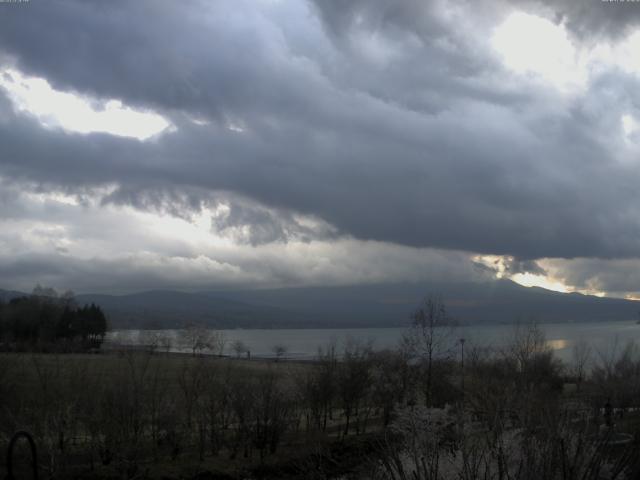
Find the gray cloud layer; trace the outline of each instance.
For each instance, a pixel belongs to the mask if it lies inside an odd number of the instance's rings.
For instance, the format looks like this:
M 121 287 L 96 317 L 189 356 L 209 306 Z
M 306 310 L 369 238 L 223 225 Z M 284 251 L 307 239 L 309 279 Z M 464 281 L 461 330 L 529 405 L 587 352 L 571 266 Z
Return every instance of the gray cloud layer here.
M 636 75 L 612 69 L 595 74 L 585 93 L 568 96 L 507 71 L 485 41 L 500 18 L 513 9 L 513 4 L 494 2 L 351 1 L 283 2 L 226 1 L 212 2 L 58 0 L 17 6 L 0 5 L 0 60 L 26 73 L 46 78 L 55 88 L 101 99 L 118 98 L 128 105 L 155 110 L 170 119 L 177 130 L 146 142 L 100 134 L 83 135 L 42 128 L 37 120 L 16 111 L 0 89 L 0 176 L 73 192 L 108 184 L 117 187 L 103 202 L 171 213 L 186 218 L 222 196 L 234 199 L 229 215 L 213 223 L 218 230 L 238 233 L 241 226 L 250 226 L 236 241 L 256 245 L 295 238 L 328 240 L 343 236 L 409 246 L 512 255 L 537 272 L 530 260 L 545 257 L 640 257 L 640 196 L 636 146 L 622 137 L 620 115 L 638 113 L 640 89 Z M 520 2 L 524 7 L 563 19 L 581 43 L 602 35 L 610 37 L 635 25 L 640 7 L 607 5 L 597 2 Z M 325 226 L 310 230 L 295 219 L 299 213 L 316 219 Z

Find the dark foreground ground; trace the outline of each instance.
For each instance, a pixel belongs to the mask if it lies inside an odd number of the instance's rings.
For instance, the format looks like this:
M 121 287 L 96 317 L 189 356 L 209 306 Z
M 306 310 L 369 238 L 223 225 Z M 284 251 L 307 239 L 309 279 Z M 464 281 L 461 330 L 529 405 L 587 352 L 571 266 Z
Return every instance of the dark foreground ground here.
M 119 479 L 123 478 L 220 479 L 356 478 L 362 476 L 365 462 L 374 452 L 380 429 L 379 415 L 369 412 L 367 419 L 345 435 L 343 414 L 335 407 L 325 428 L 310 427 L 304 405 L 302 386 L 319 366 L 311 362 L 256 360 L 128 351 L 91 354 L 0 354 L 0 479 L 5 477 L 7 466 L 6 452 L 12 434 L 22 429 L 34 437 L 37 449 L 40 478 Z M 13 459 L 15 478 L 31 478 L 30 456 L 25 440 L 16 444 Z
M 467 345 L 463 364 L 457 357 L 434 360 L 420 349 L 373 352 L 365 343 L 349 343 L 339 353 L 327 346 L 314 362 L 255 360 L 128 350 L 86 354 L 0 353 L 0 479 L 7 473 L 5 451 L 14 432 L 28 431 L 36 443 L 40 479 L 235 479 L 382 480 L 481 479 L 622 480 L 640 478 L 640 349 L 633 344 L 608 352 L 576 351 L 576 363 L 567 366 L 555 358 L 535 324 L 517 332 L 509 346 L 501 351 L 476 349 Z M 28 444 L 20 442 L 14 453 L 16 478 L 30 478 Z

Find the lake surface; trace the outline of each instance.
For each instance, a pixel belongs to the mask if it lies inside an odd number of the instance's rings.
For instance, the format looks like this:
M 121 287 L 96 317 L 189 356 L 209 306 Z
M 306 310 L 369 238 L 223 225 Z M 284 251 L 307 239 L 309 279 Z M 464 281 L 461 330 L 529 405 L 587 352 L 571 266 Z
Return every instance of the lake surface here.
M 362 341 L 372 341 L 374 349 L 396 348 L 406 328 L 353 328 L 351 329 L 240 329 L 218 330 L 223 334 L 226 345 L 224 353 L 228 355 L 235 355 L 230 345 L 235 341 L 242 341 L 250 351 L 252 357 L 270 358 L 274 356 L 272 349 L 275 345 L 284 345 L 287 349 L 286 357 L 294 359 L 313 359 L 316 355 L 319 347 L 335 342 L 339 349 L 350 338 Z M 624 322 L 548 324 L 538 325 L 544 332 L 548 344 L 563 361 L 571 362 L 573 346 L 578 342 L 585 341 L 590 344 L 594 352 L 611 352 L 614 348 L 622 349 L 630 340 L 640 344 L 640 326 L 631 320 Z M 475 346 L 499 348 L 508 345 L 516 327 L 512 325 L 457 326 L 451 337 L 452 344 L 461 337 L 465 339 L 465 349 Z M 117 344 L 134 345 L 149 344 L 154 335 L 162 335 L 171 338 L 171 351 L 189 351 L 180 345 L 180 330 L 149 331 L 131 330 L 112 331 L 107 335 L 106 346 L 113 346 Z

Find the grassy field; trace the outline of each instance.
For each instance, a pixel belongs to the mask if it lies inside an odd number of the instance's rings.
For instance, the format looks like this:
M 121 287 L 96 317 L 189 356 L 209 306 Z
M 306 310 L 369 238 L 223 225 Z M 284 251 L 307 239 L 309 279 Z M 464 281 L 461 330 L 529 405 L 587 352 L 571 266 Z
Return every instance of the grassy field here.
M 41 469 L 59 478 L 70 475 L 86 478 L 191 478 L 202 472 L 217 472 L 218 478 L 243 478 L 249 471 L 261 478 L 295 478 L 313 465 L 317 472 L 325 468 L 339 472 L 353 470 L 367 447 L 367 436 L 343 437 L 343 419 L 336 408 L 324 432 L 305 427 L 305 414 L 297 388 L 318 365 L 308 362 L 239 359 L 202 356 L 127 351 L 92 354 L 0 354 L 0 439 L 5 448 L 12 433 L 18 430 L 27 430 L 35 436 Z M 279 435 L 277 449 L 266 445 L 260 429 Z M 372 414 L 368 421 L 369 428 L 377 422 Z M 331 445 L 340 442 L 340 449 Z
M 464 365 L 448 359 L 431 361 L 423 355 L 409 356 L 403 351 L 374 352 L 361 344 L 348 345 L 339 354 L 329 349 L 314 362 L 257 360 L 126 350 L 89 354 L 0 353 L 0 445 L 5 447 L 16 430 L 30 431 L 37 444 L 41 478 L 120 479 L 257 479 L 360 480 L 371 478 L 374 469 L 379 480 L 405 480 L 397 466 L 407 464 L 408 472 L 418 472 L 416 479 L 434 478 L 424 468 L 443 469 L 440 478 L 473 479 L 469 465 L 459 463 L 475 458 L 475 467 L 494 472 L 484 478 L 499 479 L 508 468 L 510 478 L 562 478 L 568 464 L 583 478 L 599 479 L 606 470 L 622 464 L 629 478 L 640 478 L 640 409 L 637 401 L 640 390 L 640 350 L 629 346 L 609 362 L 593 361 L 588 370 L 577 370 L 558 361 L 534 327 L 497 356 L 484 350 L 468 351 Z M 16 458 L 25 458 L 24 444 Z M 0 476 L 6 466 L 0 462 Z

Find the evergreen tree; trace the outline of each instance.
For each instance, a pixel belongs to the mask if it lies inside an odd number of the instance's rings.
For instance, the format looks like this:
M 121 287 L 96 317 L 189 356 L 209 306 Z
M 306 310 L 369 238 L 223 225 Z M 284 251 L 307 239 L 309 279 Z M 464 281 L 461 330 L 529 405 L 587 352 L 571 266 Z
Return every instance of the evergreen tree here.
M 87 305 L 80 307 L 76 306 L 70 294 L 62 296 L 54 295 L 55 290 L 39 286 L 34 289 L 34 293 L 30 296 L 14 298 L 7 303 L 0 302 L 0 346 L 14 345 L 23 348 L 33 348 L 36 344 L 41 346 L 54 344 L 58 341 L 71 341 L 80 349 L 100 347 L 106 334 L 107 326 L 106 318 L 101 308 L 95 304 Z

